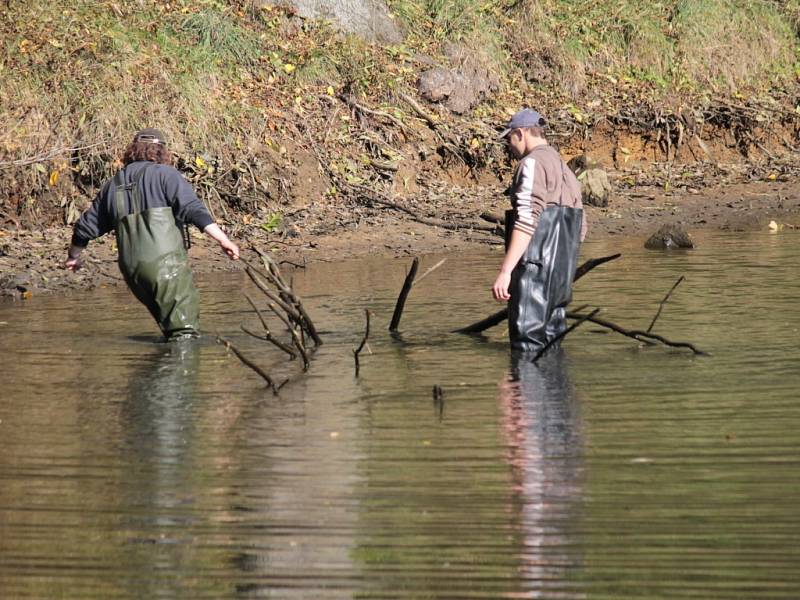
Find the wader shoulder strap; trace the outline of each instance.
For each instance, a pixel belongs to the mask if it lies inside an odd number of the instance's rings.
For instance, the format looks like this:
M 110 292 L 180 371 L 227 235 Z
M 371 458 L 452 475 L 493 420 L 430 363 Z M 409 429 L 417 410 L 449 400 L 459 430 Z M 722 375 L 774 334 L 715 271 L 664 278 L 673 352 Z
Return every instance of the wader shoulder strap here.
M 139 184 L 145 172 L 152 164 L 147 164 L 137 172 L 130 184 L 125 184 L 125 173 L 124 168 L 119 171 L 114 178 L 112 184 L 114 190 L 116 213 L 116 221 L 118 221 L 124 216 L 141 212 L 142 208 Z M 132 192 L 131 212 L 126 211 L 125 204 L 126 192 Z
M 116 220 L 118 222 L 125 212 L 125 180 L 124 169 L 120 169 L 112 180 L 112 186 L 114 189 Z

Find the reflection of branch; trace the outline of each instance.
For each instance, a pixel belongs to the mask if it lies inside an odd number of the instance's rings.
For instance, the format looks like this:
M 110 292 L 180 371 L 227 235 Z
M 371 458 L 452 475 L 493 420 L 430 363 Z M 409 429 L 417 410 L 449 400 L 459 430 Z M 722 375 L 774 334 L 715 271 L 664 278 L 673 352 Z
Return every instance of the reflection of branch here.
M 533 363 L 536 363 L 551 347 L 562 339 L 571 332 L 582 324 L 587 320 L 595 316 L 600 311 L 599 307 L 587 315 L 582 316 L 575 322 L 548 342 L 535 356 L 532 360 Z
M 370 311 L 367 309 L 365 309 L 366 322 L 366 326 L 365 333 L 361 342 L 357 349 L 353 350 L 355 365 L 355 376 L 358 377 L 360 368 L 359 359 L 359 354 L 365 345 L 367 341 L 369 335 L 370 329 Z
M 662 311 L 664 304 L 666 303 L 670 296 L 680 283 L 684 280 L 684 276 L 681 276 L 675 283 L 659 304 L 658 310 L 646 332 L 650 333 L 656 321 L 659 317 Z

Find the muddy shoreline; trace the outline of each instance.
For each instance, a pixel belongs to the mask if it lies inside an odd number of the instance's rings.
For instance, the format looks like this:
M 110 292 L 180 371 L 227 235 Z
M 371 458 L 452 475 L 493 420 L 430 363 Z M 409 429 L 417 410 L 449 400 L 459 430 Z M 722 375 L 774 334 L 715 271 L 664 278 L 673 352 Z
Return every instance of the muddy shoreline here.
M 497 235 L 481 229 L 471 230 L 468 225 L 486 228 L 491 224 L 480 218 L 482 212 L 502 213 L 507 203 L 499 187 L 463 188 L 453 187 L 432 192 L 419 201 L 419 205 L 430 207 L 424 216 L 466 227 L 455 231 L 419 222 L 404 212 L 384 207 L 356 207 L 349 211 L 349 219 L 342 221 L 342 207 L 330 206 L 296 213 L 287 217 L 282 231 L 268 233 L 257 227 L 235 226 L 230 232 L 248 256 L 251 243 L 267 249 L 279 260 L 299 265 L 306 262 L 331 261 L 369 255 L 405 257 L 433 252 L 446 252 L 493 246 L 499 250 L 503 240 Z M 787 228 L 800 227 L 800 182 L 755 182 L 697 189 L 683 188 L 666 193 L 660 188 L 639 187 L 616 191 L 608 208 L 586 207 L 590 224 L 589 240 L 627 236 L 646 237 L 664 223 L 680 223 L 690 232 L 701 229 L 740 231 L 768 230 L 771 220 Z M 44 293 L 61 293 L 122 284 L 116 264 L 116 251 L 113 236 L 106 236 L 92 243 L 84 254 L 86 266 L 77 273 L 67 272 L 62 266 L 72 227 L 63 226 L 35 231 L 0 230 L 0 301 L 22 300 Z M 189 257 L 196 274 L 240 269 L 242 265 L 230 261 L 219 252 L 217 246 L 195 231 Z M 440 194 L 438 204 L 432 194 Z

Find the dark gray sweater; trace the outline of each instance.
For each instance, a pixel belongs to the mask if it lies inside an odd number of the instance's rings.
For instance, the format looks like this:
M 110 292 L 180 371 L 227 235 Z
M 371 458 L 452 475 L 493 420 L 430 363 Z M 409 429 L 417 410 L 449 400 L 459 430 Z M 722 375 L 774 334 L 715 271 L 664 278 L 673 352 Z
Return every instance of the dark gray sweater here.
M 141 161 L 129 164 L 124 169 L 126 185 L 131 183 L 136 174 L 145 166 L 150 165 L 140 181 L 140 198 L 142 210 L 161 207 L 171 207 L 177 223 L 185 223 L 192 224 L 202 230 L 214 221 L 211 215 L 196 195 L 191 186 L 177 170 L 170 166 Z M 74 226 L 72 244 L 84 248 L 88 242 L 113 230 L 117 217 L 115 194 L 112 189 L 113 179 L 106 182 L 95 198 L 90 208 L 84 212 Z M 126 195 L 125 215 L 131 212 L 132 192 Z

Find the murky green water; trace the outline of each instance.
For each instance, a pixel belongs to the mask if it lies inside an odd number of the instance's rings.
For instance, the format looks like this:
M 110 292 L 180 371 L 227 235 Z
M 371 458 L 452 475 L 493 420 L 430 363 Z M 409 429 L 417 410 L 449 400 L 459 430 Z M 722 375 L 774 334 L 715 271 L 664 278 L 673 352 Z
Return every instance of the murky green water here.
M 538 367 L 511 364 L 501 328 L 480 340 L 447 333 L 497 309 L 488 294 L 500 254 L 485 252 L 454 257 L 412 291 L 397 340 L 385 331 L 408 261 L 371 260 L 314 266 L 293 276 L 326 340 L 306 377 L 295 380 L 274 398 L 252 372 L 211 342 L 179 349 L 153 343 L 153 324 L 123 289 L 0 305 L 0 598 L 618 598 L 793 599 L 800 597 L 800 351 L 798 347 L 800 234 L 705 234 L 694 252 L 667 255 L 640 250 L 641 240 L 586 244 L 585 257 L 623 251 L 623 259 L 599 268 L 578 283 L 575 303 L 602 306 L 606 319 L 646 329 L 663 295 L 680 275 L 685 275 L 654 329 L 670 338 L 693 342 L 714 356 L 696 359 L 684 351 L 640 347 L 633 341 L 584 325 Z M 258 325 L 241 293 L 247 279 L 231 275 L 201 282 L 205 328 L 228 336 L 279 379 L 297 372 L 271 348 L 241 334 L 239 324 Z M 362 353 L 361 377 L 354 378 L 352 351 L 363 334 L 365 306 L 374 311 L 371 354 Z M 433 384 L 444 388 L 444 406 L 432 402 Z M 425 257 L 423 269 L 441 257 Z

